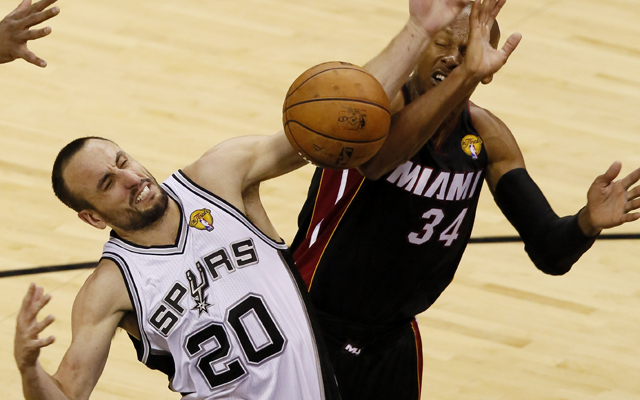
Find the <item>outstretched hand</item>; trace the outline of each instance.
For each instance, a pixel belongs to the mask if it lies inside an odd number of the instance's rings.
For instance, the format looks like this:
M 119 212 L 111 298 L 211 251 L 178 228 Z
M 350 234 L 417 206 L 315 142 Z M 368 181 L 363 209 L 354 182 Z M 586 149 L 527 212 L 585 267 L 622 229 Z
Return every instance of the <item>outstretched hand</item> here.
M 521 33 L 515 33 L 510 36 L 500 50 L 495 49 L 490 45 L 491 30 L 498 14 L 506 2 L 506 0 L 476 0 L 473 5 L 470 15 L 470 31 L 466 54 L 462 66 L 468 70 L 471 74 L 477 77 L 485 84 L 490 83 L 494 75 L 507 61 L 510 56 L 518 45 L 522 37 Z
M 640 208 L 640 185 L 630 188 L 640 180 L 640 168 L 636 169 L 621 180 L 614 181 L 621 171 L 622 166 L 620 162 L 616 160 L 603 175 L 598 176 L 592 184 L 587 194 L 587 205 L 581 212 L 579 220 L 583 232 L 589 236 L 594 236 L 604 229 L 613 227 L 640 219 L 640 212 L 630 212 Z
M 409 8 L 411 21 L 425 32 L 429 36 L 433 35 L 440 30 L 448 25 L 461 11 L 471 0 L 409 0 Z
M 37 287 L 32 283 L 29 288 L 17 317 L 16 333 L 14 343 L 14 354 L 19 370 L 23 371 L 35 366 L 40 353 L 40 349 L 49 345 L 54 342 L 55 338 L 51 336 L 44 338 L 39 338 L 39 334 L 55 320 L 51 314 L 41 321 L 37 321 L 37 315 L 42 308 L 48 303 L 51 297 L 48 293 L 45 296 L 43 287 Z
M 0 21 L 0 63 L 5 63 L 10 62 L 18 58 L 22 58 L 28 62 L 41 67 L 46 67 L 46 61 L 38 57 L 27 48 L 27 41 L 38 39 L 51 34 L 51 28 L 47 27 L 39 29 L 29 29 L 57 15 L 60 11 L 58 7 L 47 8 L 58 0 L 41 0 L 31 5 L 31 0 L 23 0 L 17 8 Z

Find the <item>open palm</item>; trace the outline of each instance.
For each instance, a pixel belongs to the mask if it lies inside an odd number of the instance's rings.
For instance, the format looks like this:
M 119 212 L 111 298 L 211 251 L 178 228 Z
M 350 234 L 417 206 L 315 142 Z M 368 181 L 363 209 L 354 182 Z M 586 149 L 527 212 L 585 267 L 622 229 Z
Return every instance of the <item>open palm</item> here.
M 493 76 L 506 62 L 519 43 L 522 37 L 520 33 L 515 33 L 510 36 L 500 50 L 495 49 L 490 45 L 491 30 L 497 15 L 507 0 L 476 0 L 473 5 L 470 16 L 470 33 L 464 63 L 461 65 L 466 68 L 471 74 L 479 78 L 485 84 L 490 82 Z
M 640 168 L 635 170 L 621 180 L 613 181 L 621 171 L 621 162 L 614 162 L 604 174 L 597 177 L 591 186 L 587 194 L 587 204 L 586 209 L 594 229 L 598 230 L 615 227 L 628 222 L 634 221 L 640 218 L 640 213 L 636 213 L 630 212 L 640 208 L 640 186 L 631 187 L 640 180 Z

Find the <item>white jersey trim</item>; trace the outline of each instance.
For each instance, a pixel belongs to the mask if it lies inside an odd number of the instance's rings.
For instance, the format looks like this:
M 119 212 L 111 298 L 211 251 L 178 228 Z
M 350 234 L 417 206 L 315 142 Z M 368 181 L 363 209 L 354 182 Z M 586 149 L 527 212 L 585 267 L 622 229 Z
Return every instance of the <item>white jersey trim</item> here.
M 136 285 L 126 262 L 121 256 L 115 253 L 107 251 L 103 253 L 102 258 L 108 259 L 114 262 L 120 270 L 124 279 L 136 316 L 141 339 L 140 342 L 142 343 L 143 353 L 140 361 L 147 365 L 147 363 L 151 349 L 149 341 L 145 333 L 143 321 L 144 321 L 143 309 Z
M 199 197 L 217 206 L 220 210 L 224 211 L 235 218 L 253 232 L 257 236 L 272 247 L 279 250 L 287 250 L 288 246 L 283 242 L 277 242 L 265 234 L 239 210 L 234 206 L 206 189 L 201 187 L 186 176 L 182 170 L 179 170 L 171 176 L 188 190 Z M 163 185 L 168 186 L 168 180 L 163 183 Z

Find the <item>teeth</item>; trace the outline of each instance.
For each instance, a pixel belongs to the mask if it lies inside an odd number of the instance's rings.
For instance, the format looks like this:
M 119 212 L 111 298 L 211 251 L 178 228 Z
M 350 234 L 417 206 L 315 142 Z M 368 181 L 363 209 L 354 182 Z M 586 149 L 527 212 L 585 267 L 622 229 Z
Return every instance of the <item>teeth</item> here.
M 437 74 L 435 77 L 435 79 L 441 82 L 442 81 L 445 79 L 445 76 L 441 74 Z
M 148 186 L 146 186 L 138 197 L 137 196 L 136 203 L 138 203 L 144 199 L 146 197 L 150 190 L 150 187 Z

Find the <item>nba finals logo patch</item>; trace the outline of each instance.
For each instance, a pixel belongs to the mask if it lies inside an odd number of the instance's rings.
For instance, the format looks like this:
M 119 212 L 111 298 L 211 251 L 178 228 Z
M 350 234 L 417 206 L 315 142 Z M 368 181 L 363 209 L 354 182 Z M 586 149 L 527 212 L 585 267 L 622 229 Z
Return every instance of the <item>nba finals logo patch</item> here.
M 482 140 L 478 136 L 472 135 L 467 135 L 462 139 L 461 144 L 462 149 L 467 155 L 472 157 L 473 160 L 477 160 L 479 155 L 482 150 Z
M 200 209 L 202 210 L 197 210 L 192 213 L 190 217 L 190 221 L 189 226 L 200 230 L 205 230 L 210 232 L 214 230 L 213 224 L 213 220 L 210 209 Z

